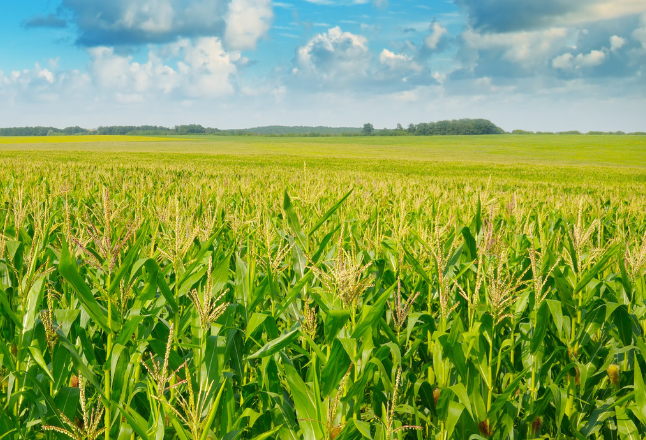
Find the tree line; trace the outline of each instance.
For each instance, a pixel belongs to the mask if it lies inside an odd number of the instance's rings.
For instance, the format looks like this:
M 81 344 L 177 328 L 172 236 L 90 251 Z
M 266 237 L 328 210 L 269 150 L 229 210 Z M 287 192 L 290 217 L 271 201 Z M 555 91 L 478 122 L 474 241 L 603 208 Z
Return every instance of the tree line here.
M 485 119 L 461 119 L 457 120 L 445 120 L 434 122 L 415 124 L 411 123 L 405 130 L 400 123 L 393 131 L 386 128 L 375 132 L 374 126 L 370 123 L 364 124 L 362 134 L 367 135 L 406 135 L 427 136 L 450 135 L 476 135 L 499 134 L 504 134 L 505 131 L 490 121 Z
M 172 128 L 161 126 L 144 125 L 138 126 L 101 126 L 94 130 L 86 129 L 77 126 L 60 129 L 55 127 L 44 127 L 40 126 L 32 127 L 20 127 L 0 128 L 0 136 L 45 136 L 68 135 L 90 135 L 94 134 L 103 135 L 180 135 L 203 134 L 220 134 L 224 132 L 216 128 L 207 128 L 197 124 L 191 124 L 187 125 L 179 125 Z
M 272 126 L 243 129 L 222 130 L 206 127 L 198 124 L 178 125 L 171 128 L 162 126 L 149 125 L 131 126 L 101 126 L 96 129 L 87 129 L 77 126 L 60 129 L 52 126 L 18 127 L 0 128 L 0 136 L 52 136 L 75 135 L 152 135 L 156 136 L 173 135 L 206 135 L 239 136 L 298 137 L 362 136 L 429 136 L 452 135 L 528 134 L 584 134 L 578 131 L 548 132 L 517 130 L 508 133 L 487 119 L 459 119 L 415 124 L 411 123 L 405 129 L 400 123 L 393 129 L 386 128 L 380 129 L 375 129 L 372 123 L 364 123 L 363 128 L 341 127 L 303 127 Z M 612 132 L 590 131 L 588 135 L 646 135 L 645 132 L 626 133 L 622 131 Z

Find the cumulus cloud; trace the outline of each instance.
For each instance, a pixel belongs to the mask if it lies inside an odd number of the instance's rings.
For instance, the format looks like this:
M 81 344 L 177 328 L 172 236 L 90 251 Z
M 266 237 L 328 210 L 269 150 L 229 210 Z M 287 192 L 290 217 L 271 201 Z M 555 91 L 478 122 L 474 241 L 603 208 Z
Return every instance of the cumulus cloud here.
M 366 36 L 345 32 L 339 27 L 334 27 L 323 33 L 316 35 L 305 44 L 297 49 L 292 76 L 296 83 L 311 89 L 313 86 L 321 90 L 331 87 L 336 91 L 345 90 L 355 93 L 395 93 L 415 88 L 415 87 L 437 83 L 427 68 L 414 53 L 398 52 L 383 48 L 378 54 L 372 54 Z M 405 51 L 411 48 L 400 48 Z
M 224 37 L 224 43 L 235 49 L 246 49 L 255 47 L 256 41 L 266 33 L 273 17 L 271 0 L 196 0 L 192 1 L 180 0 L 112 0 L 108 2 L 101 0 L 63 0 L 62 8 L 70 13 L 79 33 L 77 43 L 87 47 L 104 46 L 133 45 L 156 43 L 169 43 L 183 37 Z
M 530 74 L 534 74 L 536 69 L 543 65 L 545 60 L 557 54 L 571 37 L 571 32 L 564 28 L 551 28 L 546 30 L 534 31 L 524 31 L 504 33 L 480 33 L 472 29 L 468 29 L 461 35 L 462 53 L 466 66 L 472 70 L 478 66 L 483 67 L 503 61 L 513 64 L 515 68 L 509 68 L 508 74 L 518 73 L 519 69 Z
M 433 50 L 439 49 L 437 48 L 444 35 L 448 35 L 448 30 L 438 22 L 434 22 L 431 26 L 431 34 L 426 37 L 424 41 L 425 44 L 428 49 Z
M 456 40 L 458 48 L 455 68 L 448 75 L 449 79 L 474 79 L 486 77 L 511 83 L 521 78 L 536 78 L 534 84 L 537 88 L 556 87 L 560 81 L 574 80 L 593 81 L 597 78 L 631 77 L 639 74 L 639 66 L 643 64 L 644 53 L 636 48 L 636 41 L 641 42 L 642 35 L 637 28 L 640 16 L 646 18 L 646 2 L 633 0 L 526 0 L 521 2 L 514 0 L 455 0 L 467 14 L 467 27 Z M 642 37 L 646 44 L 646 31 Z
M 400 73 L 404 75 L 408 74 L 412 72 L 419 73 L 423 71 L 423 67 L 414 60 L 411 56 L 404 54 L 399 54 L 392 52 L 387 49 L 383 49 L 379 57 L 379 63 L 393 73 Z
M 96 86 L 105 91 L 114 94 L 119 100 L 134 101 L 152 97 L 169 96 L 177 92 L 180 97 L 216 97 L 231 94 L 235 90 L 230 80 L 237 70 L 235 63 L 240 59 L 239 53 L 229 53 L 225 51 L 220 40 L 214 37 L 203 37 L 193 41 L 184 39 L 156 50 L 150 50 L 147 62 L 141 63 L 134 61 L 132 57 L 116 54 L 113 48 L 99 47 L 88 49 L 91 59 L 88 70 Z M 174 68 L 168 60 L 176 57 L 180 58 Z
M 632 34 L 633 39 L 634 39 L 641 43 L 642 47 L 646 50 L 646 27 L 642 27 L 642 28 L 635 29 Z
M 368 40 L 363 36 L 342 31 L 338 26 L 315 36 L 303 46 L 299 47 L 296 52 L 294 73 L 300 75 L 306 75 L 325 80 L 331 80 L 336 79 L 344 81 L 358 77 L 365 77 L 370 66 L 372 55 L 368 47 Z
M 11 72 L 7 74 L 0 71 L 0 95 L 5 103 L 12 104 L 16 102 L 42 102 L 59 100 L 63 96 L 67 97 L 82 96 L 87 92 L 91 83 L 90 76 L 77 70 L 63 71 L 57 71 L 51 67 L 46 68 L 36 62 L 34 68 Z
M 542 0 L 455 0 L 456 4 L 462 7 L 467 12 L 470 25 L 476 30 L 491 32 L 511 32 L 521 30 L 538 29 L 557 26 L 568 26 L 597 21 L 617 18 L 646 12 L 646 3 L 642 0 Z
M 606 55 L 603 51 L 597 50 L 593 50 L 589 53 L 585 54 L 579 54 L 575 56 L 570 53 L 563 54 L 557 57 L 552 60 L 552 67 L 559 69 L 575 69 L 598 66 L 606 60 Z
M 242 50 L 245 49 L 255 48 L 257 41 L 266 34 L 270 27 L 273 14 L 271 4 L 271 0 L 231 0 L 226 18 L 226 23 L 225 40 L 230 48 Z
M 38 14 L 30 18 L 23 22 L 23 26 L 27 28 L 63 28 L 67 27 L 67 22 L 62 18 L 52 13 L 46 15 Z
M 617 36 L 618 35 L 614 35 L 610 37 L 610 45 L 611 45 L 610 49 L 611 51 L 615 51 L 620 49 L 625 45 L 627 41 L 625 38 Z

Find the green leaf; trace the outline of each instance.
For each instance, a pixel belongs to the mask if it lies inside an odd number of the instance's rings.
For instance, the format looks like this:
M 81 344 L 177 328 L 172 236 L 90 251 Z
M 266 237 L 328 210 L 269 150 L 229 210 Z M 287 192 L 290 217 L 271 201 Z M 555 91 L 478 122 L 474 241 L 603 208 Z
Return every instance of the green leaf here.
M 27 297 L 27 303 L 26 312 L 23 316 L 22 331 L 24 338 L 21 344 L 27 345 L 31 345 L 31 340 L 34 334 L 34 330 L 44 292 L 44 278 L 40 277 L 33 285 L 29 291 Z
M 620 248 L 620 245 L 615 245 L 608 250 L 589 271 L 587 271 L 583 277 L 576 286 L 573 293 L 576 293 L 583 289 L 598 273 L 605 269 L 607 263 L 614 255 Z
M 640 436 L 637 428 L 634 423 L 630 418 L 625 411 L 623 407 L 617 406 L 615 409 L 617 424 L 619 435 L 622 440 L 640 440 Z
M 128 406 L 116 405 L 120 412 L 126 420 L 127 423 L 138 436 L 145 440 L 148 440 L 147 431 L 147 427 L 142 417 L 140 416 Z
M 333 341 L 331 352 L 326 364 L 321 373 L 321 391 L 322 397 L 327 397 L 334 391 L 339 384 L 346 373 L 352 362 L 350 357 L 340 340 L 337 338 Z
M 19 329 L 22 329 L 22 324 L 18 318 L 12 310 L 5 292 L 1 287 L 0 290 L 0 303 L 3 307 L 4 311 L 9 318 L 14 322 Z
M 343 309 L 341 310 L 329 310 L 324 322 L 324 330 L 325 340 L 326 344 L 331 344 L 335 338 L 348 321 L 352 313 L 348 310 Z
M 312 258 L 312 263 L 317 264 L 327 245 L 331 240 L 335 234 L 341 227 L 339 223 L 332 231 L 326 235 L 320 243 L 318 249 L 314 254 Z
M 448 406 L 448 411 L 446 423 L 447 438 L 451 438 L 453 432 L 462 413 L 465 407 L 461 404 L 453 401 L 449 401 Z
M 275 434 L 281 429 L 283 425 L 281 425 L 283 424 L 279 425 L 273 429 L 257 436 L 254 437 L 250 440 L 264 440 L 271 437 Z
M 59 265 L 59 272 L 72 287 L 77 294 L 77 297 L 91 318 L 106 332 L 110 332 L 111 330 L 118 331 L 120 327 L 113 322 L 110 326 L 107 317 L 107 312 L 96 300 L 91 290 L 79 275 L 76 263 L 72 258 L 68 249 L 67 243 L 64 242 Z
M 294 367 L 288 364 L 284 364 L 283 366 L 290 391 L 294 401 L 294 405 L 300 423 L 299 424 L 303 430 L 304 436 L 304 440 L 320 440 L 324 435 L 321 424 L 325 421 L 317 420 L 316 404 L 312 393 L 303 381 Z
M 624 346 L 628 346 L 632 344 L 632 338 L 633 334 L 632 329 L 632 320 L 626 305 L 621 305 L 614 310 L 613 314 L 614 322 L 616 326 L 622 342 Z
M 477 421 L 473 414 L 471 407 L 471 403 L 466 389 L 464 385 L 460 383 L 459 383 L 448 388 L 452 391 L 467 410 L 474 421 L 478 422 Z
M 219 237 L 221 231 L 219 231 L 210 237 L 207 241 L 202 244 L 198 253 L 191 258 L 194 260 L 192 264 L 187 267 L 182 277 L 179 282 L 179 286 L 184 285 L 188 279 L 192 276 L 196 267 L 201 264 L 204 256 L 207 252 L 212 246 L 214 241 Z
M 126 323 L 123 327 L 115 343 L 116 344 L 126 345 L 131 338 L 135 332 L 139 323 L 145 319 L 145 317 L 140 315 L 135 315 L 128 319 Z
M 217 266 L 213 272 L 211 277 L 213 284 L 213 292 L 217 293 L 221 292 L 224 287 L 227 283 L 229 278 L 229 269 L 232 253 L 228 253 Z
M 301 330 L 299 326 L 293 330 L 280 336 L 280 337 L 269 342 L 259 350 L 252 355 L 246 358 L 249 360 L 266 357 L 276 353 L 296 340 L 300 336 Z
M 362 336 L 367 329 L 374 326 L 382 316 L 383 310 L 388 299 L 392 293 L 397 283 L 393 283 L 375 302 L 368 313 L 356 326 L 352 334 L 351 338 L 358 338 Z
M 530 366 L 524 370 L 516 375 L 515 379 L 506 387 L 503 393 L 497 396 L 488 413 L 488 418 L 493 419 L 498 419 L 498 414 L 495 414 L 499 411 L 507 404 L 511 395 L 516 392 L 519 387 L 520 382 L 522 382 L 525 376 L 530 369 Z
M 356 419 L 350 419 L 335 439 L 336 440 L 360 440 L 364 438 L 371 439 L 373 438 L 370 431 L 370 424 Z M 392 439 L 396 438 L 394 435 Z
M 32 357 L 37 364 L 41 369 L 50 379 L 52 382 L 56 381 L 48 368 L 41 351 L 36 344 L 33 344 L 37 341 L 33 341 L 32 345 L 28 347 Z
M 168 285 L 164 279 L 162 271 L 156 261 L 152 259 L 147 259 L 144 264 L 149 275 L 149 279 L 148 281 L 152 286 L 156 285 L 170 306 L 174 313 L 177 313 L 179 309 L 173 293 L 169 289 Z
M 548 304 L 549 303 L 543 302 L 537 312 L 536 322 L 536 326 L 531 340 L 530 347 L 530 351 L 532 355 L 543 345 L 544 340 L 549 324 L 549 318 L 550 312 Z
M 220 389 L 204 422 L 202 434 L 200 440 L 206 440 L 217 411 L 220 407 L 220 403 L 226 383 L 226 378 L 220 388 Z
M 283 207 L 287 217 L 287 223 L 294 233 L 297 239 L 300 243 L 302 249 L 307 251 L 307 236 L 303 232 L 298 219 L 290 198 L 286 190 L 284 193 L 284 198 Z
M 218 345 L 218 341 L 219 337 L 211 335 L 206 340 L 204 352 L 204 363 L 206 368 L 208 380 L 210 382 L 217 382 L 219 379 L 219 372 L 220 366 L 218 356 L 219 353 L 224 351 L 224 348 L 219 349 Z
M 561 302 L 556 300 L 545 299 L 546 304 L 547 303 L 555 323 L 558 330 L 559 334 L 561 334 L 564 320 L 563 317 Z
M 354 190 L 352 188 L 348 193 L 343 196 L 338 202 L 329 209 L 313 227 L 308 234 L 309 237 L 316 232 L 327 220 L 343 203 L 351 194 Z
M 482 228 L 482 205 L 481 200 L 479 195 L 478 202 L 476 212 L 469 227 L 470 230 L 475 232 L 476 236 L 479 234 Z M 474 253 L 473 257 L 476 258 Z
M 79 388 L 64 387 L 57 391 L 54 401 L 58 410 L 64 414 L 69 418 L 73 420 L 77 410 L 79 404 L 80 392 Z
M 277 317 L 284 313 L 291 304 L 301 292 L 305 286 L 314 275 L 314 271 L 308 271 L 290 290 L 289 294 L 282 300 L 280 305 L 277 309 L 275 316 Z
M 476 260 L 477 256 L 477 246 L 476 241 L 468 227 L 463 227 L 461 230 L 461 234 L 463 235 L 467 248 L 469 255 L 468 261 Z
M 406 256 L 407 261 L 412 265 L 415 270 L 427 283 L 431 285 L 433 284 L 428 275 L 422 266 L 419 262 L 407 248 L 404 248 Z
M 120 286 L 120 282 L 131 267 L 136 256 L 138 255 L 140 246 L 143 240 L 147 238 L 147 224 L 137 232 L 141 235 L 128 251 L 120 266 L 111 282 L 110 287 L 108 290 L 108 296 L 111 297 Z
M 423 381 L 419 389 L 418 394 L 425 408 L 429 410 L 431 414 L 436 415 L 435 403 L 433 394 L 434 390 L 432 386 L 426 381 Z
M 641 368 L 638 360 L 635 355 L 634 362 L 635 365 L 634 370 L 634 379 L 635 401 L 637 407 L 640 412 L 645 419 L 646 417 L 646 388 L 644 384 L 644 378 L 641 372 Z
M 264 321 L 269 315 L 262 313 L 254 313 L 248 321 L 245 333 L 245 343 L 254 332 Z

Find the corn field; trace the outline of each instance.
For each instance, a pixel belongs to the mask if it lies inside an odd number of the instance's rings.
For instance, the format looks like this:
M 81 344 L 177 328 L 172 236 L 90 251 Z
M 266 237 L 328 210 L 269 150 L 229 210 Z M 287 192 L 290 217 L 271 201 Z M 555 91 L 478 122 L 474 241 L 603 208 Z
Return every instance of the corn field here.
M 200 164 L 75 158 L 35 161 L 25 156 L 0 158 L 0 439 L 344 440 L 597 438 L 643 439 L 646 431 L 646 277 L 646 198 L 641 175 L 623 178 L 618 170 L 604 180 L 605 171 L 595 170 L 586 183 L 583 169 L 562 169 L 563 181 L 550 181 L 551 171 L 507 168 L 507 174 L 484 169 L 470 174 L 446 164 L 441 173 L 342 169 L 294 162 L 293 166 L 216 160 Z M 535 173 L 533 181 L 522 178 L 523 173 Z

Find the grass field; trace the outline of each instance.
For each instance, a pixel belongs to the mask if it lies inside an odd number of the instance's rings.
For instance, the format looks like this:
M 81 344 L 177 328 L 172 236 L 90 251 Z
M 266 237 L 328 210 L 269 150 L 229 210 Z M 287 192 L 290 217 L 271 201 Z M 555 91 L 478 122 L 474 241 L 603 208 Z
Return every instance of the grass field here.
M 326 440 L 599 438 L 640 439 L 646 431 L 646 277 L 646 138 L 635 136 L 504 136 L 479 137 L 307 138 L 224 137 L 120 139 L 105 137 L 28 139 L 0 138 L 0 439 L 111 439 Z
M 119 144 L 126 144 L 132 142 L 161 142 L 169 140 L 163 137 L 131 136 L 114 136 L 110 135 L 104 136 L 80 135 L 68 136 L 26 136 L 0 137 L 0 145 L 14 146 L 21 146 L 28 149 L 33 145 L 53 145 L 64 148 L 69 148 L 69 145 L 86 144 L 102 144 L 106 143 Z M 81 149 L 86 148 L 83 145 Z
M 582 135 L 501 135 L 497 136 L 392 137 L 367 137 L 287 138 L 283 137 L 203 136 L 190 138 L 172 137 L 108 136 L 86 136 L 10 138 L 0 138 L 0 151 L 39 150 L 92 151 L 171 153 L 236 155 L 290 155 L 302 157 L 366 158 L 375 159 L 397 159 L 419 161 L 453 161 L 571 165 L 629 166 L 646 167 L 646 136 Z

